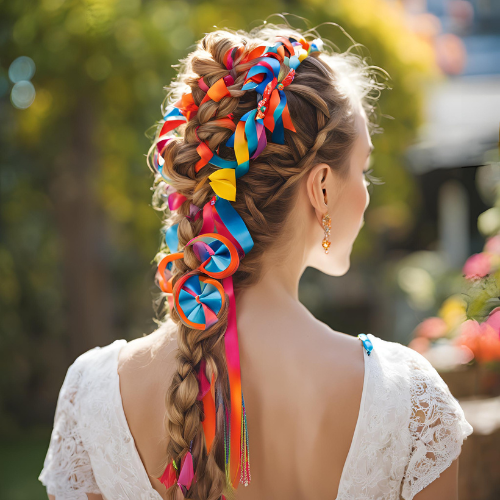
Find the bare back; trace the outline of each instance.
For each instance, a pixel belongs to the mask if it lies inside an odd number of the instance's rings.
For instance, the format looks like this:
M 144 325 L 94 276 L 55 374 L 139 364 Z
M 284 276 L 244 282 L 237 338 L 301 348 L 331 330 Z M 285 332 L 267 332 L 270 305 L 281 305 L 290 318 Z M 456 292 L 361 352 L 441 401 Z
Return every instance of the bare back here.
M 251 481 L 250 486 L 238 485 L 237 496 L 239 500 L 270 499 L 335 498 L 357 421 L 363 387 L 364 361 L 361 343 L 355 338 L 334 331 L 314 317 L 301 305 L 293 313 L 285 315 L 269 315 L 238 314 L 238 327 L 243 391 L 247 413 L 250 455 Z M 126 417 L 140 455 L 154 488 L 165 498 L 165 487 L 153 477 L 164 457 L 167 441 L 163 420 L 165 413 L 165 395 L 174 372 L 176 347 L 174 322 L 169 327 L 174 330 L 170 339 L 162 330 L 130 342 L 122 348 L 119 358 L 118 369 L 122 399 Z

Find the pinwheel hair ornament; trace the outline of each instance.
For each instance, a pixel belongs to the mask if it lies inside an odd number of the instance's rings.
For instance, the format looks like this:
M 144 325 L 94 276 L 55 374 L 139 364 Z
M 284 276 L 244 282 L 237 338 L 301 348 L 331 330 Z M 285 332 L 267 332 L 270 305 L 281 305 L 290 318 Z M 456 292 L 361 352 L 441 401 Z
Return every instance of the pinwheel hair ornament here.
M 206 94 L 197 106 L 191 93 L 186 93 L 173 105 L 168 108 L 160 131 L 157 137 L 153 158 L 154 167 L 168 186 L 165 191 L 170 211 L 176 211 L 188 198 L 177 192 L 163 171 L 164 155 L 168 142 L 174 139 L 173 131 L 196 117 L 199 107 L 209 100 L 218 102 L 231 94 L 229 87 L 233 86 L 237 77 L 235 62 L 243 64 L 255 59 L 255 64 L 248 69 L 241 90 L 256 91 L 256 107 L 245 113 L 235 125 L 232 114 L 210 121 L 233 132 L 225 144 L 234 149 L 236 160 L 223 159 L 203 141 L 195 133 L 199 143 L 197 150 L 200 157 L 194 168 L 197 174 L 207 163 L 218 168 L 207 177 L 214 194 L 202 208 L 190 204 L 190 219 L 204 218 L 200 234 L 186 243 L 185 248 L 190 247 L 200 263 L 198 267 L 183 275 L 173 284 L 172 264 L 179 259 L 183 259 L 185 249 L 180 251 L 176 224 L 166 229 L 165 240 L 170 252 L 158 263 L 157 284 L 166 295 L 170 309 L 175 309 L 181 321 L 190 328 L 204 330 L 216 324 L 218 315 L 228 302 L 228 322 L 224 337 L 230 392 L 230 408 L 225 408 L 224 398 L 215 392 L 214 379 L 209 383 L 205 373 L 205 364 L 203 359 L 197 375 L 200 387 L 199 398 L 202 402 L 205 416 L 202 422 L 207 452 L 210 453 L 216 432 L 216 415 L 221 404 L 224 417 L 224 444 L 226 471 L 229 486 L 237 488 L 239 482 L 248 485 L 251 480 L 245 405 L 242 391 L 237 329 L 232 275 L 236 272 L 240 262 L 253 247 L 253 240 L 243 220 L 230 203 L 236 200 L 236 180 L 249 171 L 251 159 L 257 158 L 267 145 L 266 128 L 271 134 L 271 141 L 284 145 L 284 129 L 296 132 L 290 116 L 285 90 L 293 81 L 300 64 L 310 53 L 324 49 L 322 39 L 316 39 L 311 42 L 290 37 L 278 36 L 274 45 L 258 46 L 243 57 L 245 46 L 232 47 L 222 58 L 229 73 L 208 87 L 203 78 L 198 79 L 198 85 Z M 174 459 L 159 479 L 168 487 L 177 483 L 185 496 L 192 482 L 196 481 L 190 447 L 183 457 L 179 469 Z
M 194 274 L 188 273 L 179 279 L 174 288 L 174 294 L 175 306 L 184 323 L 195 329 L 204 329 L 208 328 L 217 322 L 217 316 L 224 304 L 225 299 L 223 287 L 218 280 Z

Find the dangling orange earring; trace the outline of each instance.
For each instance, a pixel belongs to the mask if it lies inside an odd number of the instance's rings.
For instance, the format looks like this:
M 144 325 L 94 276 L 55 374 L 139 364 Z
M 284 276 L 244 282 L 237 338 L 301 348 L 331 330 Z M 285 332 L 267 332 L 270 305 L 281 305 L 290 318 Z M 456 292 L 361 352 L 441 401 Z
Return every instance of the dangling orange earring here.
M 331 219 L 327 212 L 322 218 L 322 222 L 325 233 L 324 237 L 322 241 L 322 246 L 325 250 L 325 254 L 328 254 L 328 250 L 331 244 L 330 237 L 331 223 Z

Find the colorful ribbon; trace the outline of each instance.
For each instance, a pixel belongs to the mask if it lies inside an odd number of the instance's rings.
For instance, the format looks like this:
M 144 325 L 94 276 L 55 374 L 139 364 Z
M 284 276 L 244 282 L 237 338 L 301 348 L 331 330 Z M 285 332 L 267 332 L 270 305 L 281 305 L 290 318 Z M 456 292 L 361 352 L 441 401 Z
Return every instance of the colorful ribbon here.
M 200 389 L 196 400 L 202 400 L 204 412 L 204 417 L 202 424 L 205 436 L 207 449 L 207 453 L 209 453 L 215 437 L 216 427 L 216 413 L 214 401 L 215 401 L 214 382 L 214 376 L 212 373 L 212 380 L 210 384 L 206 376 L 206 361 L 204 357 L 200 363 L 200 367 L 197 376 Z
M 206 93 L 199 106 L 210 100 L 217 102 L 232 95 L 230 89 L 236 78 L 234 63 L 244 64 L 253 59 L 259 59 L 247 72 L 242 90 L 255 90 L 257 95 L 257 107 L 247 112 L 235 125 L 232 115 L 211 121 L 233 131 L 225 146 L 234 148 L 236 161 L 222 159 L 197 134 L 199 159 L 195 165 L 195 173 L 209 163 L 220 168 L 207 177 L 215 195 L 201 208 L 191 205 L 190 218 L 203 216 L 203 224 L 199 235 L 191 239 L 185 246 L 191 246 L 201 265 L 179 278 L 172 287 L 172 262 L 185 256 L 183 252 L 178 252 L 177 224 L 167 228 L 165 239 L 171 253 L 160 261 L 157 273 L 158 286 L 167 294 L 169 306 L 175 308 L 182 322 L 191 328 L 204 330 L 217 323 L 217 316 L 228 300 L 228 322 L 224 337 L 230 389 L 230 408 L 225 408 L 219 393 L 217 408 L 222 403 L 224 416 L 224 438 L 226 458 L 226 474 L 233 487 L 237 488 L 239 474 L 241 483 L 249 484 L 248 434 L 242 389 L 233 277 L 241 259 L 253 248 L 254 242 L 243 220 L 230 203 L 236 200 L 236 180 L 249 171 L 250 161 L 260 155 L 267 144 L 266 128 L 272 133 L 271 141 L 284 144 L 284 129 L 295 131 L 289 112 L 284 88 L 293 81 L 297 67 L 312 52 L 322 50 L 322 41 L 317 39 L 310 43 L 302 39 L 277 37 L 274 46 L 258 46 L 240 60 L 245 46 L 233 47 L 226 52 L 223 59 L 229 74 L 219 79 L 210 88 L 201 77 L 197 86 Z M 163 175 L 163 153 L 172 136 L 168 135 L 172 130 L 194 118 L 200 108 L 193 101 L 192 94 L 188 93 L 166 112 L 154 155 L 154 166 L 166 181 L 170 180 Z M 209 383 L 205 372 L 206 364 L 203 358 L 198 371 L 199 392 L 197 398 L 203 402 L 204 418 L 202 422 L 207 450 L 210 454 L 216 431 L 216 414 L 214 379 Z M 185 495 L 193 479 L 192 458 L 190 463 L 190 450 L 182 459 L 178 484 Z M 176 210 L 184 203 L 185 197 L 169 189 L 169 210 Z M 166 468 L 162 480 L 167 485 L 175 484 L 175 461 Z M 289 73 L 279 82 L 281 62 L 290 68 Z M 196 191 L 204 184 L 205 178 L 196 187 Z
M 173 294 L 173 305 L 176 309 L 181 319 L 187 326 L 197 329 L 207 329 L 217 321 L 216 316 L 224 304 L 224 292 L 223 287 L 218 280 L 232 275 L 238 269 L 240 258 L 239 253 L 232 241 L 221 234 L 215 233 L 208 233 L 199 235 L 187 242 L 186 247 L 192 246 L 196 256 L 201 262 L 198 268 L 180 278 L 172 288 L 171 263 L 184 257 L 184 252 L 179 252 L 165 256 L 161 261 L 158 267 L 158 284 L 163 291 L 168 294 Z M 199 274 L 203 272 L 206 276 Z
M 193 459 L 191 451 L 193 441 L 191 441 L 189 451 L 182 457 L 181 462 L 179 478 L 178 477 L 177 484 L 185 497 L 187 492 L 191 486 L 192 481 L 196 480 L 196 476 L 194 472 L 193 463 Z
M 165 237 L 165 241 L 167 245 L 171 252 L 177 252 L 179 244 L 178 239 L 178 223 L 171 226 L 166 229 Z
M 236 184 L 235 169 L 225 168 L 215 171 L 209 175 L 210 184 L 214 192 L 219 196 L 225 199 L 232 201 L 236 201 Z
M 232 276 L 223 279 L 224 288 L 229 298 L 228 321 L 227 329 L 224 338 L 230 388 L 230 397 L 231 405 L 229 415 L 230 422 L 229 449 L 229 456 L 226 460 L 229 461 L 229 469 L 228 473 L 234 488 L 237 488 L 240 471 L 241 432 L 242 404 L 241 373 L 237 330 L 236 313 L 236 306 L 233 288 L 233 283 Z
M 193 246 L 193 250 L 197 258 L 202 262 L 198 268 L 201 271 L 213 278 L 220 279 L 231 275 L 235 272 L 239 265 L 239 256 L 237 251 L 232 242 L 220 234 L 214 233 L 209 233 L 205 234 L 201 234 L 188 242 L 186 246 Z
M 186 196 L 182 195 L 172 186 L 167 184 L 166 191 L 165 189 L 165 194 L 167 197 L 167 201 L 169 210 L 173 211 L 178 210 L 181 205 L 187 200 Z
M 173 186 L 166 184 L 164 195 L 167 197 L 167 204 L 170 211 L 177 211 L 183 203 L 187 200 L 186 196 L 179 193 L 177 191 Z M 177 252 L 179 245 L 177 231 L 178 233 L 178 223 L 167 228 L 165 234 L 165 241 L 171 252 Z M 185 217 L 196 221 L 199 218 L 201 209 L 192 203 L 190 205 L 190 215 Z
M 196 137 L 200 143 L 197 149 L 197 151 L 201 158 L 195 165 L 195 171 L 197 172 L 208 163 L 210 163 L 221 168 L 235 168 L 237 162 L 233 161 L 227 160 L 221 158 L 211 150 L 206 142 L 199 139 L 197 132 L 198 126 L 195 130 Z M 223 118 L 218 120 L 213 120 L 212 123 L 231 130 L 235 131 L 235 125 L 231 118 Z

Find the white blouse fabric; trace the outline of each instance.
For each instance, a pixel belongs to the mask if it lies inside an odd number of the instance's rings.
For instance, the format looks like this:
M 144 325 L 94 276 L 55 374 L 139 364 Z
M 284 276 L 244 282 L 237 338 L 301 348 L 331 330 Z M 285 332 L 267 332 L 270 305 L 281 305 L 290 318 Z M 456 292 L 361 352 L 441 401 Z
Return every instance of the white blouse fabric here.
M 336 500 L 395 500 L 400 499 L 409 500 L 435 479 L 459 456 L 463 441 L 472 431 L 459 404 L 437 372 L 423 356 L 401 344 L 384 341 L 368 333 L 374 347 L 370 357 L 365 353 L 364 383 L 359 414 L 351 445 L 341 477 Z M 96 347 L 79 356 L 69 368 L 59 394 L 51 438 L 43 469 L 38 478 L 56 500 L 87 500 L 87 493 L 101 494 L 105 500 L 161 500 L 161 495 L 152 487 L 128 426 L 121 399 L 117 369 L 119 351 L 128 341 L 120 339 L 104 347 Z

